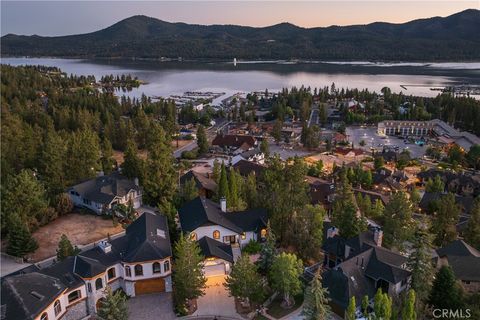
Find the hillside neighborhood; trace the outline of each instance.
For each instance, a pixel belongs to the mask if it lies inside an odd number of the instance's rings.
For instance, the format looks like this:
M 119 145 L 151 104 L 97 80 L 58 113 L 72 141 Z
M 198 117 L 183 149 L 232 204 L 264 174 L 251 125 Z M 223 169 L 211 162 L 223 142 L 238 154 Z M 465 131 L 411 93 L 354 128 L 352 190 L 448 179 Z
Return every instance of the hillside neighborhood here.
M 13 67 L 2 65 L 2 236 L 1 318 L 42 320 L 119 319 L 435 319 L 435 310 L 459 310 L 473 319 L 480 319 L 480 103 L 472 98 L 445 94 L 433 99 L 392 93 L 386 86 L 379 93 L 334 87 L 284 89 L 278 92 L 238 93 L 215 104 L 206 97 L 199 109 L 190 101 L 180 105 L 169 99 L 119 99 L 111 92 L 95 88 L 93 78 L 61 76 L 60 70 L 48 67 Z M 75 221 L 88 220 L 94 235 Z M 458 110 L 469 110 L 477 116 L 472 118 Z

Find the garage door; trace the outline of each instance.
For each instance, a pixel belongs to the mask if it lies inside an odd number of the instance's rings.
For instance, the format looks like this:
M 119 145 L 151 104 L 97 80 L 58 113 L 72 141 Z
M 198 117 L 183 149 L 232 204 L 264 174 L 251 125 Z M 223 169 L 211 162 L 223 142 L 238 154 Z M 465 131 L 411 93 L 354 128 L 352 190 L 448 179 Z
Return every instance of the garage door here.
M 165 282 L 163 278 L 155 278 L 157 279 L 152 279 L 137 281 L 135 284 L 135 295 L 147 294 L 154 293 L 164 292 L 165 290 Z
M 223 275 L 225 275 L 225 264 L 223 263 L 218 263 L 220 264 L 204 266 L 204 275 L 207 277 Z

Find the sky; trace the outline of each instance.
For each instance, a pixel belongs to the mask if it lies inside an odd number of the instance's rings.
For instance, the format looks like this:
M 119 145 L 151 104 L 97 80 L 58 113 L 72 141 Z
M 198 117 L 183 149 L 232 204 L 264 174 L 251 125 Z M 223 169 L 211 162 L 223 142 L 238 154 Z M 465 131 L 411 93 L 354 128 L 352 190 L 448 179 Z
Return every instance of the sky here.
M 48 1 L 5 1 L 1 0 L 1 35 L 12 34 L 52 36 L 85 33 L 105 28 L 127 17 L 141 14 L 172 22 L 182 22 L 200 24 L 230 24 L 254 26 L 266 26 L 284 22 L 288 22 L 304 27 L 321 27 L 335 25 L 365 24 L 378 21 L 400 23 L 416 19 L 437 16 L 447 16 L 471 8 L 480 9 L 480 1 L 446 0 L 376 0 L 372 1 L 356 0 L 314 1 L 254 1 L 250 0 L 236 1 L 229 0 L 215 1 L 205 1 L 199 0 L 185 1 Z

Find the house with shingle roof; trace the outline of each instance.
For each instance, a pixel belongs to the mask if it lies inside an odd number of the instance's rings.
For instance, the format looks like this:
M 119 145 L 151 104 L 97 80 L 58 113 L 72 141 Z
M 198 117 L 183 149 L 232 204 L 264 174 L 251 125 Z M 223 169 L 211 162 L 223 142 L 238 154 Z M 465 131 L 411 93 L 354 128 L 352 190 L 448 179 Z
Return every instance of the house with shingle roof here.
M 226 207 L 226 201 L 222 199 L 220 205 L 203 197 L 197 197 L 184 205 L 178 211 L 179 228 L 193 240 L 198 241 L 203 254 L 206 258 L 204 265 L 204 272 L 206 276 L 210 276 L 228 273 L 235 254 L 230 252 L 238 251 L 251 241 L 258 241 L 266 237 L 267 214 L 265 209 L 253 209 L 242 211 L 237 211 L 227 212 Z
M 217 187 L 217 185 L 213 179 L 211 179 L 204 174 L 191 170 L 186 173 L 180 177 L 180 185 L 183 186 L 189 181 L 193 179 L 200 195 L 205 197 L 210 198 L 214 195 Z
M 83 182 L 68 188 L 67 193 L 75 206 L 77 207 L 90 209 L 96 213 L 101 214 L 111 209 L 116 204 L 120 204 L 128 206 L 130 203 L 136 209 L 142 205 L 142 190 L 138 183 L 138 179 L 129 179 L 117 172 L 108 175 L 103 175 Z
M 29 267 L 1 279 L 1 290 L 2 309 L 6 316 L 1 319 L 11 320 L 24 319 L 38 320 L 53 319 L 82 319 L 88 316 L 95 315 L 105 296 L 105 289 L 107 285 L 114 291 L 121 289 L 130 297 L 143 294 L 172 291 L 171 268 L 172 253 L 169 234 L 167 218 L 158 212 L 145 211 L 140 217 L 127 227 L 125 235 L 111 240 L 100 242 L 94 247 L 42 269 Z

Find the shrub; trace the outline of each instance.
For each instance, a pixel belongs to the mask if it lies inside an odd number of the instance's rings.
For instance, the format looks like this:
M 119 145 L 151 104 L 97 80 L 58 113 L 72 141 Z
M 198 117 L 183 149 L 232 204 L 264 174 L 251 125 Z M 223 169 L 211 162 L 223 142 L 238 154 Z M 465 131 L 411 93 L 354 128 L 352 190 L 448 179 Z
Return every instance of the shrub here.
M 261 244 L 252 239 L 248 242 L 248 244 L 243 248 L 243 252 L 247 253 L 248 254 L 256 254 L 260 252 L 261 248 Z

